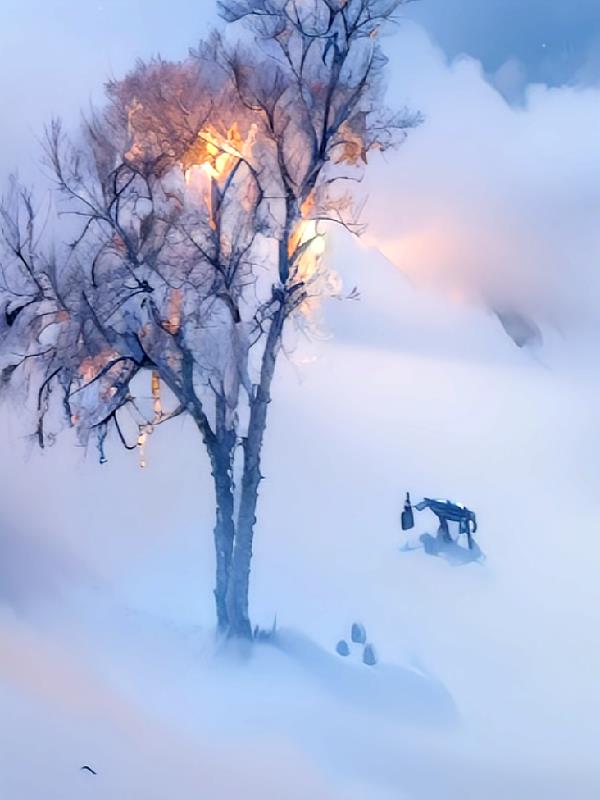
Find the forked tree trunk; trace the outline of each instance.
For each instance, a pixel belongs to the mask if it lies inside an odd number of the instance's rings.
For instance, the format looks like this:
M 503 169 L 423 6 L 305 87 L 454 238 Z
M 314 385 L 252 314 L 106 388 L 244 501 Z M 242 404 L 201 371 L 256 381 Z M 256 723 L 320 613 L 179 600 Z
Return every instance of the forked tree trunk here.
M 240 504 L 238 515 L 227 597 L 227 609 L 230 635 L 243 638 L 251 638 L 251 628 L 248 609 L 249 599 L 249 583 L 254 530 L 259 486 L 261 481 L 260 460 L 266 422 L 267 403 L 257 397 L 251 413 L 251 421 L 247 438 L 244 443 L 244 463 Z M 259 402 L 260 410 L 256 409 Z
M 216 564 L 216 576 L 214 592 L 216 607 L 218 631 L 225 634 L 229 628 L 229 619 L 227 611 L 227 594 L 235 535 L 235 495 L 233 463 L 237 438 L 235 430 L 227 424 L 227 407 L 224 390 L 216 398 L 216 434 L 209 447 L 215 491 L 216 509 L 216 519 L 214 533 Z
M 234 513 L 234 492 L 232 480 L 228 467 L 221 463 L 214 468 L 214 476 L 216 500 L 216 521 L 214 529 L 214 537 L 216 560 L 216 578 L 214 592 L 216 607 L 218 630 L 223 633 L 229 630 L 229 618 L 227 610 L 227 593 L 235 534 Z
M 271 386 L 275 370 L 277 356 L 279 351 L 284 318 L 284 308 L 282 303 L 272 321 L 263 356 L 260 382 L 251 404 L 248 432 L 243 444 L 244 460 L 241 493 L 227 595 L 227 607 L 229 635 L 238 638 L 251 638 L 252 634 L 248 608 L 249 586 L 254 530 L 259 486 L 262 479 L 261 468 L 261 454 L 266 426 L 268 409 L 271 399 Z

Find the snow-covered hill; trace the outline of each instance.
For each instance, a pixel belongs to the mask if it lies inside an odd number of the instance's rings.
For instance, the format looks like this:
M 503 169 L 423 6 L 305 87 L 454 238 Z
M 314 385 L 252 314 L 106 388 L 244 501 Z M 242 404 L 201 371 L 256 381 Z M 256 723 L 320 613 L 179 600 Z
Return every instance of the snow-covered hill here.
M 2 507 L 0 703 L 0 796 L 13 800 L 245 798 L 442 798 L 582 800 L 599 796 L 596 752 L 600 691 L 598 555 L 597 380 L 568 361 L 570 343 L 552 339 L 541 354 L 518 350 L 487 311 L 458 305 L 415 288 L 376 252 L 335 240 L 331 252 L 348 288 L 359 284 L 361 300 L 330 303 L 326 316 L 334 338 L 296 347 L 280 370 L 266 456 L 251 598 L 255 623 L 282 629 L 278 646 L 267 643 L 241 663 L 230 653 L 215 653 L 212 638 L 212 503 L 206 465 L 190 426 L 177 422 L 150 442 L 148 470 L 140 471 L 133 457 L 117 451 L 104 469 L 65 441 L 43 456 L 28 451 L 8 410 L 2 416 Z M 477 511 L 485 562 L 458 567 L 402 547 L 433 525 L 424 514 L 409 537 L 399 529 L 399 511 L 406 492 L 459 499 Z M 356 619 L 364 623 L 381 660 L 375 668 L 335 655 L 334 646 Z M 99 775 L 79 771 L 90 763 Z

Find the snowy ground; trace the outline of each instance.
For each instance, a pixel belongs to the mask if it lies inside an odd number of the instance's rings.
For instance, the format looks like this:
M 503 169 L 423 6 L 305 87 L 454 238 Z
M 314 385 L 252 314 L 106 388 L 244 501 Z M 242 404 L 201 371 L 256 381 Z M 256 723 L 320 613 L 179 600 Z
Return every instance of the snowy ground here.
M 598 383 L 583 361 L 584 345 L 549 335 L 546 349 L 536 354 L 516 350 L 492 316 L 417 291 L 371 250 L 351 260 L 340 243 L 332 256 L 346 265 L 346 285 L 361 284 L 362 301 L 331 305 L 328 317 L 336 338 L 296 350 L 280 372 L 267 452 L 252 596 L 254 621 L 269 628 L 275 616 L 282 633 L 278 647 L 263 645 L 247 659 L 214 650 L 209 628 L 212 623 L 211 497 L 207 469 L 190 426 L 177 422 L 149 447 L 149 470 L 140 471 L 132 457 L 117 451 L 104 469 L 64 442 L 41 458 L 27 449 L 8 411 L 2 414 L 0 581 L 0 797 L 10 800 L 147 800 L 343 798 L 350 800 L 583 800 L 600 797 L 597 751 L 600 704 L 598 544 Z M 424 513 L 410 538 L 400 531 L 399 514 L 405 491 L 460 499 L 478 512 L 485 563 L 458 567 L 401 547 L 432 526 Z M 381 659 L 375 669 L 334 655 L 335 644 L 356 618 L 364 623 Z M 79 772 L 82 764 L 91 764 L 99 775 Z

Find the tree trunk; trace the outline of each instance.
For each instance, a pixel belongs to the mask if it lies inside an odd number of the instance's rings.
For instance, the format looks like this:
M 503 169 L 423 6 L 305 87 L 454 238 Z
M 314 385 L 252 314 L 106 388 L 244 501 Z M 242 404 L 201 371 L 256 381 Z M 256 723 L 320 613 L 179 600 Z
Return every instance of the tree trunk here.
M 260 468 L 261 454 L 266 422 L 268 401 L 259 391 L 252 405 L 248 434 L 243 446 L 244 460 L 241 494 L 230 573 L 227 597 L 227 609 L 230 636 L 248 638 L 252 636 L 248 608 L 249 582 L 253 540 L 259 486 L 262 479 Z
M 216 604 L 218 630 L 223 633 L 229 630 L 229 618 L 227 610 L 227 593 L 229 581 L 235 534 L 234 513 L 234 491 L 230 457 L 221 454 L 213 459 L 213 473 L 215 486 L 216 504 L 216 521 L 214 531 L 214 536 L 216 560 L 216 579 L 214 592 Z
M 259 459 L 254 458 L 253 462 L 255 466 L 251 469 L 244 468 L 244 476 L 242 490 L 242 497 L 240 505 L 227 594 L 227 610 L 229 629 L 229 635 L 238 638 L 251 638 L 252 634 L 248 608 L 249 583 L 254 527 L 256 520 L 256 509 L 258 498 L 258 486 L 261 478 L 256 476 L 259 471 Z
M 244 460 L 240 502 L 227 597 L 227 608 L 230 636 L 242 638 L 251 638 L 252 633 L 248 609 L 249 581 L 252 555 L 253 539 L 259 486 L 262 479 L 261 470 L 261 455 L 267 418 L 268 407 L 271 400 L 270 392 L 280 345 L 284 318 L 284 303 L 280 300 L 280 306 L 272 321 L 263 355 L 260 382 L 251 404 L 248 433 L 243 445 Z

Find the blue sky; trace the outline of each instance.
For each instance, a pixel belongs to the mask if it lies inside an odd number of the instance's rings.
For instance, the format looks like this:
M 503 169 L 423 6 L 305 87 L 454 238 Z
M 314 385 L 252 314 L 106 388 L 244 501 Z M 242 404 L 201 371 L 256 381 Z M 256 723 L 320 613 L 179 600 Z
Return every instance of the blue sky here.
M 408 14 L 423 23 L 450 56 L 465 52 L 481 60 L 487 71 L 494 72 L 510 58 L 519 59 L 530 82 L 544 82 L 555 85 L 585 77 L 586 82 L 600 79 L 600 3 L 596 0 L 466 0 L 420 0 L 410 7 Z

